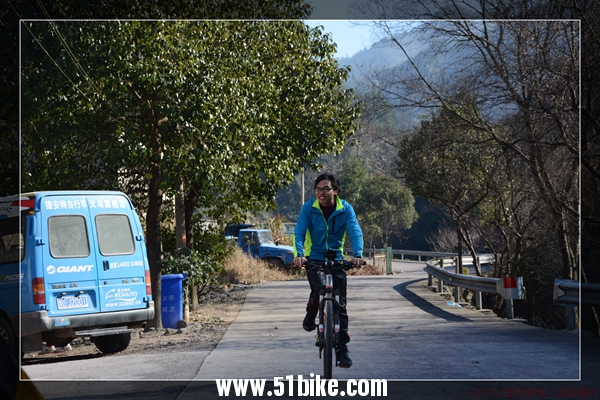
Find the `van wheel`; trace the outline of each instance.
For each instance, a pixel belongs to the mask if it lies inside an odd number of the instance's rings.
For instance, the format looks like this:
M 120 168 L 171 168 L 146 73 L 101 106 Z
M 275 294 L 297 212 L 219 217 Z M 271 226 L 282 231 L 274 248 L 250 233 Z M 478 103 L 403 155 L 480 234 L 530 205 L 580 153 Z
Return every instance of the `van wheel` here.
M 0 340 L 4 340 L 7 344 L 10 350 L 14 355 L 19 360 L 19 348 L 14 334 L 12 328 L 11 324 L 5 318 L 0 318 Z
M 120 334 L 100 336 L 94 337 L 94 344 L 101 352 L 105 354 L 109 354 L 119 352 L 125 350 L 128 346 L 130 342 L 131 338 L 130 333 L 124 333 Z

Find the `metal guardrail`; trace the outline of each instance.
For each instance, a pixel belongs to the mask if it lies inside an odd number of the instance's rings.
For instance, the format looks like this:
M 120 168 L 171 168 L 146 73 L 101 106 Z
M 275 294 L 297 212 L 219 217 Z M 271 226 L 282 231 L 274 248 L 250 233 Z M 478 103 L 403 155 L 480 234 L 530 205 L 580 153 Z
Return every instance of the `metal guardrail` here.
M 416 257 L 419 262 L 427 259 L 425 270 L 429 277 L 427 285 L 431 286 L 433 277 L 438 278 L 438 292 L 443 292 L 443 283 L 455 287 L 454 296 L 456 303 L 460 303 L 460 287 L 474 291 L 477 310 L 482 309 L 481 292 L 501 294 L 505 300 L 508 318 L 514 318 L 513 299 L 524 299 L 524 290 L 521 277 L 497 278 L 490 278 L 460 274 L 457 267 L 458 253 L 420 251 L 414 250 L 401 250 L 388 248 L 384 250 L 372 249 L 373 255 L 378 251 L 382 253 L 387 249 L 387 258 L 392 258 L 403 260 L 407 257 Z M 556 279 L 554 286 L 554 304 L 565 306 L 571 329 L 575 327 L 574 306 L 579 304 L 596 306 L 600 306 L 600 284 L 586 284 L 575 281 Z M 480 265 L 491 264 L 494 258 L 493 254 L 483 253 L 476 255 Z M 473 265 L 473 257 L 463 254 L 462 261 L 463 266 Z M 457 274 L 444 270 L 444 266 L 455 265 Z M 364 253 L 368 253 L 371 249 L 366 248 Z M 391 269 L 388 265 L 388 273 L 391 273 Z M 506 287 L 506 282 L 509 282 L 509 288 Z M 512 284 L 508 280 L 514 280 Z
M 469 289 L 475 292 L 476 307 L 479 311 L 482 307 L 481 292 L 495 293 L 502 295 L 506 302 L 508 319 L 514 318 L 513 299 L 524 299 L 524 291 L 521 277 L 513 278 L 492 278 L 466 275 L 449 272 L 443 269 L 444 260 L 442 259 L 436 262 L 442 265 L 439 267 L 430 261 L 427 261 L 424 270 L 428 273 L 429 277 L 428 285 L 432 286 L 432 277 L 438 278 L 438 289 L 440 293 L 443 292 L 443 282 L 456 288 L 464 288 Z M 459 295 L 458 290 L 455 293 L 455 301 L 459 304 Z
M 418 251 L 420 250 L 408 250 L 385 248 L 381 249 L 377 248 L 371 248 L 365 247 L 364 252 L 365 256 L 371 258 L 375 254 L 386 253 L 389 249 L 395 259 L 405 260 L 407 256 L 414 257 L 419 261 L 423 261 L 442 258 L 455 260 L 458 256 L 458 253 L 446 252 Z M 477 255 L 481 264 L 486 264 L 491 262 L 494 256 L 490 253 L 482 253 Z M 469 265 L 473 260 L 470 254 L 464 253 L 462 258 L 465 265 Z M 352 254 L 351 248 L 345 249 L 345 254 Z
M 395 256 L 400 256 L 400 260 L 404 260 L 406 256 L 413 256 L 417 257 L 418 261 L 440 258 L 451 258 L 459 256 L 457 253 L 443 252 L 431 252 L 427 251 L 407 250 L 401 250 L 393 249 L 391 253 Z
M 391 253 L 395 256 L 400 256 L 400 260 L 404 260 L 406 256 L 410 256 L 417 257 L 418 261 L 443 258 L 448 259 L 455 259 L 458 257 L 458 253 L 444 252 L 431 252 L 425 251 L 403 250 L 393 249 Z M 490 263 L 493 258 L 493 254 L 483 253 L 478 255 L 479 260 L 481 264 Z M 465 264 L 472 263 L 473 259 L 470 255 L 463 254 L 463 261 Z
M 597 306 L 600 306 L 600 284 L 580 283 L 579 281 L 555 279 L 554 284 L 554 291 L 553 296 L 554 304 L 585 304 Z
M 498 293 L 497 290 L 497 284 L 500 280 L 500 278 L 493 278 L 479 277 L 467 275 L 451 273 L 428 262 L 426 262 L 426 266 L 424 269 L 427 273 L 452 286 L 457 286 L 469 289 L 474 291 Z

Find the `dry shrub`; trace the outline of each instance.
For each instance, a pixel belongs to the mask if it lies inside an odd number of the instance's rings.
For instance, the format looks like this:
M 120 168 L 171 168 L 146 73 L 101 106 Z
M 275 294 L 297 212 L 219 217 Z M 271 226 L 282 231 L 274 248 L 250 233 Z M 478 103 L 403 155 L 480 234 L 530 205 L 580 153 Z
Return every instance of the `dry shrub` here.
M 291 234 L 286 234 L 287 230 L 285 226 L 288 221 L 286 217 L 281 214 L 264 213 L 259 216 L 253 222 L 258 226 L 271 231 L 274 241 L 278 242 L 284 245 L 293 245 L 293 239 Z
M 230 284 L 254 284 L 267 281 L 281 281 L 290 279 L 290 275 L 283 271 L 271 268 L 265 263 L 244 253 L 240 248 L 236 248 L 230 256 L 225 261 L 225 268 Z
M 372 264 L 367 263 L 367 264 L 362 267 L 362 268 L 350 270 L 349 275 L 363 276 L 372 275 L 382 275 L 384 274 L 384 270 L 380 266 L 376 266 Z
M 277 234 L 275 235 L 274 233 L 274 241 L 279 242 L 279 244 L 291 246 L 293 246 L 293 237 L 289 235 Z

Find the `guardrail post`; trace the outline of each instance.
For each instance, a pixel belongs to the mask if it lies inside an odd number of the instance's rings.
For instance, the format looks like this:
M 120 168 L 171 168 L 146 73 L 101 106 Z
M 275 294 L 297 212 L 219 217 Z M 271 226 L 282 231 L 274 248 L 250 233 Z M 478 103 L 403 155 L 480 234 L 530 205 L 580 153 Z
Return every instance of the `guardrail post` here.
M 568 330 L 572 330 L 576 328 L 575 319 L 575 305 L 573 304 L 569 304 L 565 305 L 565 310 L 568 318 L 567 321 L 567 328 Z
M 432 286 L 432 278 L 433 278 L 431 274 L 428 274 L 428 287 Z
M 507 313 L 507 318 L 510 319 L 514 319 L 514 315 L 513 300 L 511 299 L 505 299 L 506 303 Z
M 482 295 L 481 291 L 476 291 L 475 294 L 476 309 L 479 310 L 483 309 L 482 308 Z
M 439 293 L 443 293 L 443 280 L 438 278 L 438 291 Z M 440 267 L 443 271 L 443 263 L 444 263 L 443 259 L 440 259 Z
M 454 294 L 455 302 L 458 303 L 460 302 L 460 288 L 459 286 L 455 286 L 454 289 Z M 455 272 L 456 274 L 460 274 L 463 272 L 461 271 L 460 270 L 459 259 L 457 258 L 455 258 Z
M 500 294 L 504 297 L 506 303 L 507 319 L 513 319 L 514 317 L 513 299 L 524 299 L 524 291 L 522 283 L 522 277 L 505 277 L 498 280 L 496 284 L 496 292 Z

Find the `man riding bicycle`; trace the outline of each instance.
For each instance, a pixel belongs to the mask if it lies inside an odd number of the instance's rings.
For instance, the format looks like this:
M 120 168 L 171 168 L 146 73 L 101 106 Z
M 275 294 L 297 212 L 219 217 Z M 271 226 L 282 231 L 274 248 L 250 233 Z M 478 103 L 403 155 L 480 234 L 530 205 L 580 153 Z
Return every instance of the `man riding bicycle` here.
M 326 261 L 325 253 L 329 250 L 335 251 L 336 256 L 335 260 L 342 260 L 344 244 L 347 234 L 351 240 L 354 256 L 352 263 L 357 267 L 362 265 L 363 243 L 363 235 L 355 213 L 351 205 L 338 197 L 339 189 L 339 180 L 332 174 L 321 174 L 315 181 L 314 187 L 316 198 L 308 201 L 301 208 L 294 233 L 294 266 L 301 267 L 309 260 Z M 350 340 L 348 333 L 348 316 L 346 308 L 346 271 L 337 269 L 333 274 L 334 286 L 339 292 L 340 320 L 340 331 L 338 347 L 336 353 L 339 367 L 348 368 L 352 366 L 352 362 L 348 354 L 347 344 Z M 303 328 L 307 331 L 312 331 L 316 328 L 315 319 L 318 312 L 320 291 L 325 288 L 323 268 L 315 266 L 307 268 L 307 276 L 311 290 L 306 309 L 306 315 L 303 322 Z

